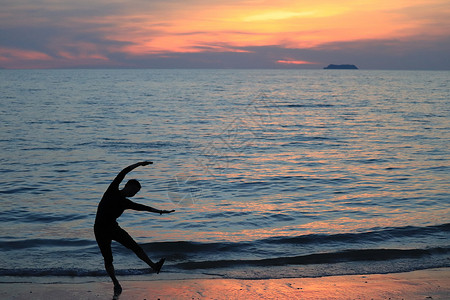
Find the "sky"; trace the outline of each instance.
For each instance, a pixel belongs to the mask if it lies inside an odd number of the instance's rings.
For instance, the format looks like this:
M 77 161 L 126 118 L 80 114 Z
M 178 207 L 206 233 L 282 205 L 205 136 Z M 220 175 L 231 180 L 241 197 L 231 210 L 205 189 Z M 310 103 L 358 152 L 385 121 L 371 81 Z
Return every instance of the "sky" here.
M 375 69 L 450 70 L 450 0 L 205 0 L 0 0 L 0 68 L 16 69 L 33 68 L 292 68 L 319 69 L 331 64 L 355 64 L 361 69 Z

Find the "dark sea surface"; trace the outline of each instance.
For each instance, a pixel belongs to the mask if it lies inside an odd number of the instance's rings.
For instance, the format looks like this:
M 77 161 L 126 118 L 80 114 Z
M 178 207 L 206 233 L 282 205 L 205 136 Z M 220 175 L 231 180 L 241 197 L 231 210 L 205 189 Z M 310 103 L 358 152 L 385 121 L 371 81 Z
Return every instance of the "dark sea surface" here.
M 450 71 L 276 70 L 0 70 L 0 281 L 83 281 L 107 279 L 102 257 L 94 239 L 93 226 L 97 205 L 109 183 L 121 169 L 137 161 L 152 160 L 155 164 L 137 169 L 127 176 L 141 181 L 142 190 L 132 201 L 163 209 L 176 209 L 175 213 L 167 215 L 127 211 L 117 220 L 144 248 L 151 259 L 168 258 L 162 272 L 156 276 L 129 250 L 114 243 L 115 266 L 120 278 L 156 279 L 206 277 L 237 278 L 276 278 L 395 272 L 450 266 Z

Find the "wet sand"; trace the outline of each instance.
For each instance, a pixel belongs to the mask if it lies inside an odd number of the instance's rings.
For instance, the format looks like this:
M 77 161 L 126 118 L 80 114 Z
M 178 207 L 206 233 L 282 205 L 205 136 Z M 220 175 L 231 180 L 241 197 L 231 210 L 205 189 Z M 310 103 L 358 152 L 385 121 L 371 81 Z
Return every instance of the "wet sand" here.
M 419 299 L 450 299 L 450 268 L 440 268 L 403 273 L 342 276 L 335 276 L 315 278 L 297 278 L 253 280 L 219 279 L 158 280 L 148 281 L 122 281 L 123 292 L 119 299 L 124 300 L 135 299 L 146 300 L 157 299 L 254 299 L 406 299 L 410 300 Z M 105 278 L 104 282 L 64 284 L 8 283 L 0 283 L 0 299 L 40 299 L 44 300 L 53 299 L 112 299 L 112 284 Z

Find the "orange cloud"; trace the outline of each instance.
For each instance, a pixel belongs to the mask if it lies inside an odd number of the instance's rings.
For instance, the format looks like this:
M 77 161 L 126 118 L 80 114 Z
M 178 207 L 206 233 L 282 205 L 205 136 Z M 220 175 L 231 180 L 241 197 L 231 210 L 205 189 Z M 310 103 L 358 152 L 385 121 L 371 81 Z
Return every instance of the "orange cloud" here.
M 6 36 L 12 37 L 13 42 L 9 41 L 0 49 L 0 61 L 24 60 L 47 61 L 59 59 L 77 61 L 97 61 L 101 63 L 111 61 L 111 57 L 137 58 L 155 54 L 215 52 L 249 52 L 248 48 L 269 46 L 287 49 L 298 49 L 313 48 L 334 43 L 368 40 L 408 40 L 419 35 L 431 39 L 448 38 L 450 25 L 448 0 L 343 0 L 338 2 L 334 0 L 257 0 L 206 1 L 202 0 L 145 1 L 130 0 L 125 3 L 97 0 L 87 10 L 81 1 L 58 0 L 47 7 L 33 3 L 24 4 L 20 1 L 10 1 L 3 6 L 0 15 L 0 25 Z M 20 39 L 18 33 L 27 33 L 29 28 L 32 42 L 27 39 L 27 49 L 32 49 L 29 44 L 34 42 L 39 50 L 21 50 L 24 38 Z M 312 64 L 294 59 L 280 59 L 277 64 Z M 272 55 L 271 60 L 276 61 L 275 57 L 284 55 Z
M 317 64 L 317 63 L 305 61 L 297 60 L 286 59 L 288 60 L 278 60 L 277 63 L 286 64 L 302 65 L 305 64 Z
M 48 55 L 44 53 L 38 51 L 28 50 L 5 48 L 0 47 L 0 61 L 9 62 L 7 61 L 12 61 L 17 59 L 26 60 L 51 60 L 52 58 Z
M 339 2 L 323 1 L 261 1 L 259 5 L 251 2 L 241 1 L 228 4 L 218 3 L 198 4 L 190 9 L 176 11 L 166 16 L 154 17 L 138 16 L 140 22 L 132 24 L 123 19 L 115 32 L 108 35 L 112 39 L 131 42 L 132 44 L 121 49 L 131 54 L 142 54 L 160 52 L 191 52 L 216 51 L 215 47 L 209 46 L 227 44 L 232 49 L 255 46 L 279 45 L 291 48 L 313 47 L 325 43 L 373 39 L 403 38 L 423 26 L 423 22 L 402 13 L 402 9 L 407 9 L 427 3 L 423 0 L 406 0 L 393 1 L 389 0 L 365 1 L 348 0 Z M 437 26 L 434 30 L 446 35 L 446 30 Z M 428 10 L 429 17 L 434 14 Z M 135 22 L 137 18 L 131 18 Z

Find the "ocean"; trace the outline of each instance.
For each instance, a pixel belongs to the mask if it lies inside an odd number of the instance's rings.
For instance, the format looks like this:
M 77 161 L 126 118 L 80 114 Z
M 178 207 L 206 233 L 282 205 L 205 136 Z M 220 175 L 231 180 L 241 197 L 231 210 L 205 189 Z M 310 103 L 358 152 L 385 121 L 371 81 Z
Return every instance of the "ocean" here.
M 125 167 L 138 161 L 151 160 L 154 164 L 136 169 L 126 177 L 139 179 L 143 188 L 133 201 L 161 209 L 176 209 L 175 213 L 164 215 L 127 210 L 117 221 L 131 234 L 153 260 L 167 259 L 161 273 L 156 275 L 128 249 L 113 243 L 114 263 L 119 279 L 222 278 L 256 279 L 398 272 L 450 266 L 450 83 L 450 71 L 310 70 L 154 70 L 0 70 L 0 148 L 0 282 L 62 282 L 108 280 L 93 233 L 93 226 L 97 205 L 112 179 Z

